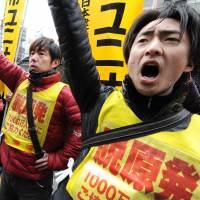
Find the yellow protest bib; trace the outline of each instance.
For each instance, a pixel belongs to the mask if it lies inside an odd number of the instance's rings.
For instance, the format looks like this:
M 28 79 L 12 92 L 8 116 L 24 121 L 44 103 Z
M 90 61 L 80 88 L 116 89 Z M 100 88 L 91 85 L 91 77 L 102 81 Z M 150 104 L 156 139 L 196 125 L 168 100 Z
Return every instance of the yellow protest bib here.
M 89 152 L 85 158 L 75 170 L 73 175 L 67 185 L 67 189 L 73 199 L 80 200 L 88 200 L 92 199 L 105 200 L 134 200 L 173 199 L 178 200 L 182 199 L 187 200 L 200 200 L 200 115 L 193 115 L 188 128 L 177 132 L 162 132 L 136 139 L 131 139 L 127 141 L 123 141 L 91 148 Z M 98 131 L 115 128 L 136 123 L 140 121 L 126 104 L 120 91 L 114 91 L 108 98 L 104 104 L 100 113 L 98 123 Z
M 26 97 L 27 89 L 30 83 L 26 80 L 20 84 L 15 93 L 10 104 L 7 114 L 3 131 L 5 135 L 5 140 L 6 144 L 22 151 L 30 153 L 34 153 L 32 142 L 29 135 L 28 128 L 26 104 Z M 34 121 L 38 137 L 41 147 L 43 146 L 46 137 L 49 124 L 56 102 L 57 98 L 59 94 L 62 89 L 66 84 L 59 82 L 49 88 L 42 91 L 33 92 L 33 111 Z

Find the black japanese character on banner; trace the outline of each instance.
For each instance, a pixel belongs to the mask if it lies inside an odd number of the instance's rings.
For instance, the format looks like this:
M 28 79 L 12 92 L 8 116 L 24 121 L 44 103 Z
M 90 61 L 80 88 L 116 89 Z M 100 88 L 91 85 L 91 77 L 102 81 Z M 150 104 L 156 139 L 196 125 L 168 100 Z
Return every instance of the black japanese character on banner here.
M 4 49 L 4 55 L 6 56 L 11 55 L 11 51 L 10 53 L 9 48 L 7 45 Z M 3 43 L 6 44 L 11 44 L 14 42 L 11 40 L 4 40 Z
M 9 5 L 13 5 L 13 6 L 18 4 L 19 2 L 19 0 L 9 0 Z
M 125 8 L 125 3 L 112 3 L 110 4 L 103 5 L 102 4 L 101 9 L 102 12 L 115 9 L 116 11 L 116 15 L 113 24 L 111 25 L 113 26 L 96 29 L 95 29 L 94 33 L 95 35 L 108 33 L 112 33 L 116 34 L 125 35 L 126 33 L 126 29 L 120 27 L 124 12 Z M 117 39 L 100 39 L 102 40 L 97 40 L 97 47 L 106 46 L 114 46 L 121 47 L 122 45 L 122 41 Z M 124 61 L 118 60 L 97 60 L 97 66 L 108 66 L 123 67 L 124 65 Z
M 8 10 L 8 13 L 6 14 L 11 14 L 12 16 L 11 21 L 9 21 L 5 22 L 5 26 L 4 33 L 12 33 L 14 32 L 14 28 L 10 28 L 10 27 L 8 28 L 7 26 L 11 26 L 12 27 L 17 25 L 17 22 L 15 21 L 16 17 L 17 11 L 16 9 L 12 10 Z M 5 44 L 4 53 L 4 55 L 9 56 L 7 55 L 11 55 L 11 52 L 9 51 L 9 47 L 5 45 L 7 44 L 9 45 L 13 43 L 13 40 L 3 40 L 3 44 Z M 11 4 L 11 1 L 10 2 Z
M 89 13 L 89 9 L 85 8 L 84 7 L 82 13 L 84 17 L 85 19 L 85 17 L 91 15 Z
M 12 18 L 10 22 L 6 22 L 5 25 L 6 26 L 16 26 L 17 24 L 17 22 L 15 22 L 16 14 L 17 14 L 17 10 L 15 9 L 13 10 L 8 10 L 8 14 L 12 14 Z
M 117 81 L 116 78 L 116 73 L 110 73 L 109 76 L 109 80 L 102 80 L 102 82 L 106 85 L 117 87 L 115 86 L 121 86 L 122 82 L 123 81 Z
M 122 28 L 120 28 L 120 26 L 122 19 L 125 7 L 125 3 L 112 3 L 110 4 L 104 5 L 101 7 L 101 11 L 104 11 L 116 9 L 116 14 L 114 22 L 112 27 L 108 27 L 100 28 L 95 30 L 95 35 L 99 34 L 108 33 L 112 33 L 125 35 L 126 33 L 126 29 Z
M 82 8 L 90 6 L 90 0 L 82 0 Z

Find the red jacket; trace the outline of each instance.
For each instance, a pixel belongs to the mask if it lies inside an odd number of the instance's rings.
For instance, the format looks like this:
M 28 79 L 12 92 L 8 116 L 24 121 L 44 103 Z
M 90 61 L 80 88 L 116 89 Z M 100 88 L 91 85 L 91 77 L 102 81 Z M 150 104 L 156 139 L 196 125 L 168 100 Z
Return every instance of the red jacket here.
M 81 129 L 80 112 L 78 107 L 73 97 L 70 89 L 68 86 L 64 86 L 59 95 L 56 103 L 55 108 L 50 121 L 45 142 L 43 148 L 49 154 L 48 165 L 50 170 L 40 172 L 34 167 L 35 159 L 35 155 L 24 152 L 18 150 L 9 146 L 3 141 L 1 145 L 1 161 L 4 168 L 7 172 L 14 175 L 23 177 L 29 179 L 35 180 L 39 180 L 43 178 L 49 174 L 53 170 L 60 170 L 66 168 L 68 159 L 71 157 L 75 157 L 79 154 L 81 143 Z M 28 73 L 24 71 L 21 67 L 8 61 L 6 57 L 0 54 L 0 78 L 8 87 L 13 93 L 21 82 L 28 78 Z M 45 89 L 51 86 L 55 83 L 60 81 L 60 75 L 57 71 L 57 73 L 41 79 L 41 82 L 39 86 L 33 86 L 33 91 L 40 91 Z

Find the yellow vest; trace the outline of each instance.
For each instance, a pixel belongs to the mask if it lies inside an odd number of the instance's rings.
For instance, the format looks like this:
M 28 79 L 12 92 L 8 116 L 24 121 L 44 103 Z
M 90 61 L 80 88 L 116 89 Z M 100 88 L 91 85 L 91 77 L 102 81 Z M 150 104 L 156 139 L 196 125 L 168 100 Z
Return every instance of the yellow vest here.
M 5 121 L 5 124 L 2 130 L 5 135 L 5 140 L 6 144 L 12 147 L 25 152 L 30 153 L 34 153 L 33 147 L 28 130 L 27 114 L 26 103 L 27 94 L 27 89 L 30 83 L 27 79 L 20 84 L 15 93 L 10 103 L 9 107 Z M 43 146 L 46 137 L 49 124 L 56 102 L 57 98 L 59 94 L 62 89 L 66 84 L 59 82 L 49 88 L 42 91 L 33 92 L 33 111 L 34 121 L 38 137 L 41 147 Z
M 103 145 L 96 147 L 92 147 L 85 158 L 75 170 L 67 185 L 67 190 L 73 199 L 79 199 L 88 200 L 92 199 L 105 200 L 151 200 L 155 199 L 192 200 L 200 200 L 200 115 L 192 115 L 191 121 L 187 129 L 182 130 L 175 132 L 160 132 L 144 137 Z M 126 104 L 120 91 L 114 91 L 107 99 L 104 104 L 99 115 L 97 132 L 98 132 L 141 122 Z

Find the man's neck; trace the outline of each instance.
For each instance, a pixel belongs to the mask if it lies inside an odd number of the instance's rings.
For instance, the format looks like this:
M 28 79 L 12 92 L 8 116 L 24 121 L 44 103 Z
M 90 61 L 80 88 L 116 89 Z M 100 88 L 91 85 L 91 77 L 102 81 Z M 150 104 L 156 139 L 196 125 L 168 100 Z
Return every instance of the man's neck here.
M 182 105 L 184 100 L 187 93 L 187 88 L 186 81 L 187 77 L 182 77 L 177 83 L 174 87 L 173 91 L 168 95 L 162 96 L 156 95 L 151 97 L 142 95 L 139 93 L 137 91 L 132 83 L 131 79 L 127 76 L 124 82 L 123 89 L 123 93 L 127 103 L 129 106 L 135 113 L 139 118 L 143 120 L 147 120 L 152 118 L 155 117 L 160 117 L 157 115 L 162 115 L 172 111 L 169 109 L 175 109 L 171 107 L 175 107 L 179 110 L 183 107 Z

